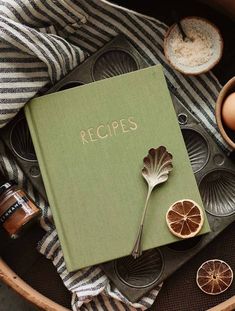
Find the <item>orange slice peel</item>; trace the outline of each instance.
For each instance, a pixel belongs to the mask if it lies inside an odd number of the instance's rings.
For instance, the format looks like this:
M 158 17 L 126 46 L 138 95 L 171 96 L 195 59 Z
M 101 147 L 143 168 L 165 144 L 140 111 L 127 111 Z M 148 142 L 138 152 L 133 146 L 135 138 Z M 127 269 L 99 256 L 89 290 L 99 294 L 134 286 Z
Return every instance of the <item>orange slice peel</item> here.
M 197 203 L 192 200 L 188 199 L 183 199 L 185 200 L 180 200 L 172 204 L 167 212 L 166 216 L 166 220 L 168 227 L 172 234 L 180 238 L 184 239 L 193 237 L 199 233 L 203 225 L 204 221 L 204 216 L 201 207 Z
M 230 266 L 225 262 L 221 260 L 217 259 L 212 259 L 214 260 L 209 260 L 203 263 L 199 268 L 197 272 L 196 279 L 197 284 L 200 289 L 205 293 L 211 295 L 217 295 L 222 293 L 228 289 L 232 283 L 233 279 L 233 272 Z

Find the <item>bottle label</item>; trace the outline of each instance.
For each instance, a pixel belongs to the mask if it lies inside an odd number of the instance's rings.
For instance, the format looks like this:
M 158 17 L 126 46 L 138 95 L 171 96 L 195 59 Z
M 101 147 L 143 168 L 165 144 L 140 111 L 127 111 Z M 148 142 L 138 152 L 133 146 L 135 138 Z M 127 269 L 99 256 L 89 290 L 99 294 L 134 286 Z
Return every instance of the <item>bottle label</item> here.
M 24 196 L 18 200 L 18 201 L 13 204 L 1 215 L 0 220 L 0 224 L 4 224 L 7 219 L 17 210 L 22 207 L 22 205 L 28 202 L 30 200 L 25 196 Z

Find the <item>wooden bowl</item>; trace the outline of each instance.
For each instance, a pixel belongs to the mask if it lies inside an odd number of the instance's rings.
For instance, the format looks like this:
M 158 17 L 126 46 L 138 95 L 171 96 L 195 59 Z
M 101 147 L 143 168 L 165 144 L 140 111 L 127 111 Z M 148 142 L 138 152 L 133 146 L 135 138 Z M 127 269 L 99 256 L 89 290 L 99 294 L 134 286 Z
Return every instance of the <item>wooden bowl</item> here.
M 222 119 L 222 110 L 223 104 L 225 100 L 229 94 L 235 91 L 235 77 L 234 77 L 228 81 L 224 86 L 220 92 L 216 103 L 215 113 L 216 117 L 217 124 L 221 134 L 225 141 L 234 149 L 235 149 L 235 131 L 230 130 L 224 126 Z
M 39 308 L 39 310 L 50 311 L 72 311 L 54 302 L 38 292 L 31 287 L 27 284 L 21 279 L 8 267 L 4 261 L 0 259 L 0 278 L 9 286 L 25 299 Z M 218 305 L 209 309 L 208 311 L 225 311 L 234 310 L 235 306 L 235 295 L 229 299 Z M 156 306 L 151 309 L 155 310 Z
M 212 23 L 207 19 L 195 16 L 184 17 L 180 22 L 186 34 L 191 29 L 199 29 L 203 33 L 207 33 L 209 39 L 212 45 L 212 53 L 209 59 L 205 62 L 199 65 L 195 66 L 188 65 L 181 63 L 174 52 L 172 45 L 172 43 L 179 33 L 178 25 L 176 23 L 171 26 L 168 30 L 165 36 L 164 43 L 164 53 L 167 60 L 170 65 L 175 69 L 184 74 L 191 75 L 196 75 L 207 72 L 215 66 L 220 60 L 222 56 L 223 50 L 223 39 L 219 29 Z

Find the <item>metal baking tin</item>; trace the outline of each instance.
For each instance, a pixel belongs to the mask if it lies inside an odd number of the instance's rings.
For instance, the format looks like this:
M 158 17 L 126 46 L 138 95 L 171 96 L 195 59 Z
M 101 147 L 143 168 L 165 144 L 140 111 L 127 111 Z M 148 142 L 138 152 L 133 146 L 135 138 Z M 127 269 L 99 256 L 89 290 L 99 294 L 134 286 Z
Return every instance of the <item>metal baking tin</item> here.
M 147 251 L 138 259 L 129 256 L 105 263 L 101 266 L 106 274 L 122 293 L 132 302 L 136 301 L 147 292 L 162 282 L 210 242 L 235 219 L 235 166 L 218 147 L 197 119 L 172 95 L 173 102 L 192 166 L 207 214 L 211 229 L 211 233 Z M 48 94 L 73 87 L 147 67 L 148 65 L 134 47 L 121 34 L 77 67 L 50 89 Z M 46 198 L 46 195 L 37 161 L 30 138 L 26 122 L 22 114 L 16 117 L 8 126 L 1 130 L 1 137 L 22 169 L 30 179 L 37 190 Z M 18 137 L 17 131 L 20 131 L 20 137 Z
M 42 196 L 46 199 L 46 193 L 42 179 L 40 170 L 32 141 L 27 123 L 24 115 L 22 111 L 6 126 L 0 130 L 0 138 L 5 144 L 9 152 L 22 170 L 24 171 L 25 175 L 29 178 L 33 185 Z

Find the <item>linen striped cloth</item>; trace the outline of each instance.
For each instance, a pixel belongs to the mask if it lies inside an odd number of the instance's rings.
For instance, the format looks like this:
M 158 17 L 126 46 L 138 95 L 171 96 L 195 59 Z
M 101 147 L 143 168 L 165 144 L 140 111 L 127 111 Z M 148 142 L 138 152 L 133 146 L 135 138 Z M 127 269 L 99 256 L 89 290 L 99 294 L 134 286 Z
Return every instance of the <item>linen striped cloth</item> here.
M 41 93 L 89 56 L 118 34 L 123 33 L 135 47 L 150 66 L 159 63 L 163 65 L 165 74 L 169 88 L 188 110 L 196 116 L 221 148 L 225 151 L 229 151 L 228 147 L 221 138 L 216 125 L 214 114 L 215 101 L 221 88 L 219 83 L 212 73 L 208 73 L 195 77 L 187 77 L 174 70 L 167 64 L 163 52 L 163 41 L 167 26 L 158 20 L 133 12 L 100 0 L 5 0 L 0 2 L 0 126 L 2 127 L 15 116 L 28 100 Z M 132 304 L 112 285 L 102 271 L 99 266 L 90 267 L 74 273 L 67 273 L 62 252 L 49 208 L 46 202 L 39 196 L 0 140 L 0 163 L 2 171 L 10 179 L 14 179 L 25 188 L 43 210 L 41 225 L 47 232 L 44 238 L 39 245 L 39 251 L 47 257 L 52 260 L 65 285 L 72 293 L 72 310 L 133 310 L 137 308 L 144 310 L 152 305 L 160 289 L 159 285 L 136 303 Z

